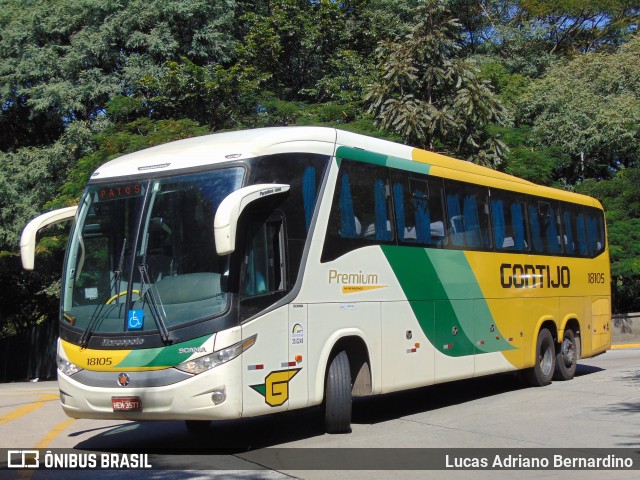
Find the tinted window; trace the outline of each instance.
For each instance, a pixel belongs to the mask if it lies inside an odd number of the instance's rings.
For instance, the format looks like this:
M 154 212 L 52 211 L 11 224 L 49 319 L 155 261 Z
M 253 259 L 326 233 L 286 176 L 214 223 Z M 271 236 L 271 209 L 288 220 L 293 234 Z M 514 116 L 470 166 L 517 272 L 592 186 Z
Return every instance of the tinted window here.
M 445 225 L 443 205 L 443 188 L 442 179 L 399 172 L 392 172 L 392 178 L 393 194 L 398 241 L 405 243 L 440 247 L 444 245 L 445 235 Z
M 526 204 L 525 197 L 511 192 L 499 191 L 492 190 L 491 195 L 491 201 L 493 225 L 493 233 L 494 243 L 496 250 L 507 251 L 523 252 L 528 250 L 525 210 L 526 212 Z
M 557 255 L 563 252 L 561 237 L 561 229 L 558 202 L 532 198 L 528 205 L 529 228 L 531 233 L 532 249 L 534 253 Z
M 589 256 L 596 256 L 604 251 L 605 245 L 605 232 L 604 217 L 601 211 L 596 209 L 588 208 L 585 213 L 585 221 L 587 232 L 587 251 Z
M 486 188 L 459 182 L 445 181 L 447 217 L 447 224 L 450 234 L 450 246 L 474 249 L 487 249 L 492 246 L 489 228 L 489 208 L 487 199 L 488 193 Z
M 267 183 L 280 183 L 290 185 L 289 194 L 282 199 L 278 207 L 284 214 L 286 227 L 287 269 L 291 284 L 295 283 L 298 274 L 307 235 L 311 227 L 311 222 L 316 205 L 320 188 L 330 157 L 322 155 L 306 153 L 292 153 L 260 157 L 250 161 L 250 184 Z
M 564 251 L 566 255 L 587 256 L 587 247 L 584 214 L 583 209 L 576 205 L 566 203 L 561 205 L 561 219 L 562 223 Z
M 335 189 L 322 258 L 322 262 L 331 260 L 351 250 L 371 244 L 382 243 L 391 243 L 395 240 L 394 223 L 391 206 L 391 190 L 388 179 L 388 168 L 343 159 L 340 169 Z

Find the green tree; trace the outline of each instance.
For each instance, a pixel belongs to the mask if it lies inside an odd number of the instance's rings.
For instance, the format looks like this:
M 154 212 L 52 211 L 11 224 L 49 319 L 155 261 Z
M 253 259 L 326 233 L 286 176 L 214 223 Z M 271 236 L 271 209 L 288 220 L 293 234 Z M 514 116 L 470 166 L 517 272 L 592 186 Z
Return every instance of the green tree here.
M 80 158 L 93 150 L 93 135 L 105 127 L 105 122 L 95 123 L 90 127 L 87 122 L 74 122 L 68 126 L 64 135 L 53 144 L 45 147 L 23 147 L 14 152 L 0 153 L 0 253 L 4 250 L 11 252 L 17 251 L 19 236 L 27 221 L 39 214 L 46 203 L 59 194 L 58 187 L 65 180 L 68 170 Z
M 128 0 L 124 2 L 105 2 L 97 0 L 65 0 L 29 1 L 1 0 L 0 5 L 0 105 L 0 149 L 15 148 L 24 145 L 45 145 L 56 141 L 71 121 L 94 121 L 114 95 L 128 95 L 132 84 L 168 60 L 177 60 L 184 56 L 202 65 L 223 62 L 230 58 L 232 39 L 227 32 L 232 25 L 235 6 L 233 0 Z
M 119 156 L 172 141 L 206 134 L 210 130 L 189 119 L 177 120 L 162 120 L 154 121 L 147 118 L 140 118 L 131 122 L 125 123 L 116 123 L 93 137 L 96 147 L 91 153 L 82 157 L 70 168 L 58 194 L 51 199 L 44 207 L 48 209 L 60 208 L 65 206 L 77 204 L 84 188 L 91 175 L 100 165 Z
M 501 127 L 493 126 L 489 130 L 495 130 L 495 135 L 499 136 L 509 149 L 503 163 L 499 166 L 500 170 L 512 175 L 528 180 L 537 184 L 562 187 L 567 186 L 557 181 L 558 173 L 564 169 L 570 163 L 570 159 L 560 147 L 554 146 L 541 146 L 532 132 L 532 127 L 526 125 Z
M 607 227 L 609 241 L 614 294 L 614 309 L 618 312 L 640 311 L 640 252 L 640 181 L 640 167 L 621 169 L 613 178 L 606 180 L 599 180 L 589 179 L 578 187 L 578 191 L 595 197 L 601 200 L 606 211 Z
M 310 2 L 303 0 L 272 0 L 246 13 L 242 18 L 244 25 L 244 35 L 241 42 L 235 45 L 240 65 L 253 67 L 266 77 L 265 88 L 271 92 L 276 92 L 279 98 L 286 101 L 300 100 L 300 93 L 303 89 L 312 88 L 316 80 L 322 76 L 327 58 L 336 50 L 343 37 L 345 17 L 339 3 L 325 0 L 317 2 Z
M 553 61 L 569 56 L 594 51 L 607 51 L 629 40 L 636 28 L 640 11 L 633 0 L 507 0 L 498 2 L 492 1 L 470 2 L 482 10 L 482 21 L 472 18 L 476 30 L 476 37 L 482 38 L 478 51 L 496 58 L 511 72 L 535 78 L 542 76 Z M 467 0 L 458 0 L 465 4 Z
M 636 38 L 620 47 L 613 53 L 590 53 L 554 65 L 544 77 L 533 83 L 521 100 L 519 106 L 519 119 L 534 126 L 533 133 L 540 139 L 543 146 L 560 146 L 573 160 L 561 174 L 567 183 L 574 184 L 585 178 L 605 178 L 620 168 L 634 166 L 640 154 L 640 38 Z
M 551 51 L 578 52 L 584 53 L 617 45 L 628 39 L 636 27 L 640 10 L 636 1 L 628 0 L 519 0 L 519 11 L 515 18 L 521 21 L 535 21 L 547 31 L 547 42 Z
M 60 284 L 60 273 L 69 226 L 49 228 L 37 244 L 37 269 L 33 273 L 22 270 L 17 252 L 19 234 L 28 220 L 45 210 L 50 210 L 76 204 L 90 175 L 98 166 L 115 157 L 169 141 L 205 134 L 209 130 L 190 120 L 166 120 L 154 121 L 143 118 L 129 123 L 106 126 L 100 133 L 94 133 L 79 127 L 69 128 L 61 140 L 49 148 L 24 148 L 15 153 L 0 155 L 0 243 L 0 333 L 0 337 L 9 336 L 32 326 L 55 318 L 59 308 Z M 82 156 L 76 161 L 71 161 L 74 150 L 76 156 Z M 62 184 L 62 188 L 58 191 L 57 185 Z
M 375 81 L 370 87 L 366 97 L 370 104 L 369 112 L 373 113 L 379 126 L 399 134 L 405 142 L 432 150 L 438 149 L 486 165 L 497 165 L 504 158 L 505 148 L 499 140 L 488 133 L 487 126 L 493 123 L 504 123 L 507 119 L 506 111 L 492 91 L 488 82 L 479 78 L 479 71 L 471 61 L 461 56 L 461 34 L 460 25 L 443 3 L 428 0 L 416 10 L 416 21 L 411 32 L 402 38 L 381 42 L 377 51 L 379 62 L 379 72 Z
M 169 61 L 137 80 L 131 87 L 131 95 L 115 97 L 108 105 L 109 114 L 121 123 L 143 117 L 159 120 L 166 120 L 178 118 L 193 120 L 214 130 L 237 128 L 250 124 L 255 117 L 257 106 L 262 96 L 261 87 L 267 78 L 250 66 L 244 67 L 237 65 L 226 67 L 219 65 L 198 65 L 183 57 L 180 61 Z

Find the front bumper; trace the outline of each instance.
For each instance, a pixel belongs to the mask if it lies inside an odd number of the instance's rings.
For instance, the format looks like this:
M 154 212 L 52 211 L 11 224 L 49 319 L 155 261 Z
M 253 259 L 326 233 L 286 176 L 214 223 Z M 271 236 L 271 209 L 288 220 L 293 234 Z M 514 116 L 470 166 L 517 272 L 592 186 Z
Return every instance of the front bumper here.
M 58 381 L 62 406 L 66 414 L 73 418 L 142 420 L 216 420 L 240 418 L 242 414 L 242 398 L 241 377 L 239 369 L 240 361 L 237 359 L 200 374 L 183 378 L 177 378 L 175 383 L 158 386 L 160 377 L 166 378 L 169 369 L 139 372 L 127 372 L 131 382 L 126 386 L 120 386 L 117 379 L 120 372 L 100 372 L 99 381 L 83 383 L 74 377 L 86 380 L 87 376 L 77 375 L 68 376 L 58 371 Z M 139 397 L 142 403 L 142 411 L 113 411 L 112 397 Z M 108 375 L 113 377 L 113 386 L 109 386 Z M 224 401 L 220 402 L 220 391 L 224 392 Z M 214 397 L 219 403 L 215 404 Z

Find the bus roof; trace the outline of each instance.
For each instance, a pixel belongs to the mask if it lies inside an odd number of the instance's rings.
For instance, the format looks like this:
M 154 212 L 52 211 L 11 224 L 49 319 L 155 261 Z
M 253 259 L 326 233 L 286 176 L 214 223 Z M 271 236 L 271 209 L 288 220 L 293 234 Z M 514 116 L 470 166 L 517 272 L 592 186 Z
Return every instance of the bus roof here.
M 278 153 L 299 152 L 315 153 L 333 156 L 338 147 L 349 147 L 395 158 L 401 162 L 418 162 L 437 167 L 437 173 L 449 178 L 457 178 L 499 188 L 507 188 L 522 192 L 593 205 L 601 208 L 600 203 L 590 197 L 552 188 L 540 186 L 526 180 L 463 160 L 459 160 L 436 153 L 388 141 L 328 127 L 272 127 L 219 133 L 174 141 L 122 156 L 108 162 L 101 166 L 92 174 L 91 179 L 96 181 L 192 168 Z
M 97 179 L 137 175 L 216 164 L 268 154 L 290 152 L 306 152 L 333 155 L 336 139 L 336 130 L 331 128 L 313 127 L 275 127 L 219 133 L 174 141 L 122 156 L 108 162 L 97 169 L 92 175 L 91 179 Z

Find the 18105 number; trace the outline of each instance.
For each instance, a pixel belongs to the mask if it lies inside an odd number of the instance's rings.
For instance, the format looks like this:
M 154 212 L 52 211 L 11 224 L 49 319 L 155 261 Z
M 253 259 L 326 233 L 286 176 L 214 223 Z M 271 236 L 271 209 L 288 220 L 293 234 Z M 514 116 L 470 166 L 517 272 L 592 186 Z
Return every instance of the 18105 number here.
M 589 273 L 588 274 L 588 283 L 591 284 L 602 284 L 606 283 L 606 277 L 604 273 L 601 273 L 591 272 Z
M 112 365 L 112 358 L 110 357 L 91 357 L 87 358 L 87 365 L 90 366 L 105 366 Z

